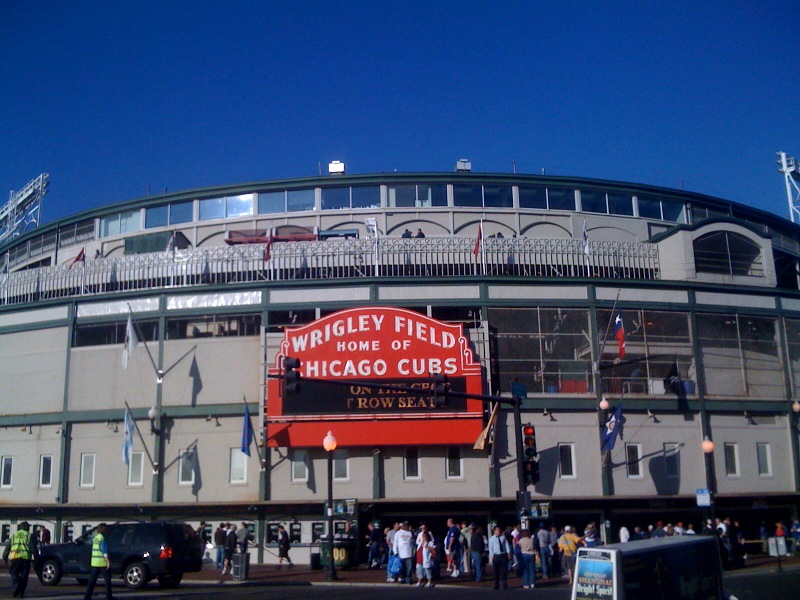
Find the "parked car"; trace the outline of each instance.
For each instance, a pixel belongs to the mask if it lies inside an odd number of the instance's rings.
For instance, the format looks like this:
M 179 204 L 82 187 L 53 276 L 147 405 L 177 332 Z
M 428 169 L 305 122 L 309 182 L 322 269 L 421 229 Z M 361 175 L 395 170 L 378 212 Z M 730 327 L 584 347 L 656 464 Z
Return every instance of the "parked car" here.
M 177 587 L 180 583 L 184 573 L 201 571 L 204 544 L 192 527 L 185 523 L 172 521 L 115 523 L 107 525 L 106 538 L 113 577 L 120 576 L 127 587 L 134 589 L 140 589 L 153 579 L 157 579 L 160 585 L 166 588 Z M 42 584 L 50 586 L 57 585 L 64 576 L 72 576 L 84 581 L 88 580 L 94 529 L 71 542 L 43 546 L 33 565 Z

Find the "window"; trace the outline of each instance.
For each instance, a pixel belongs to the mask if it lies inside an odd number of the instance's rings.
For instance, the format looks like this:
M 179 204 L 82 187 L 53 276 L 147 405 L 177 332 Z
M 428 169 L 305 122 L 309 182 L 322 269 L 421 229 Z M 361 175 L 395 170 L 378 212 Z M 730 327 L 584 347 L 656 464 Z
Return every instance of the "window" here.
M 576 477 L 575 469 L 574 450 L 574 444 L 570 443 L 561 443 L 558 445 L 559 453 L 559 476 L 563 479 L 571 479 Z
M 40 458 L 39 481 L 39 488 L 48 488 L 52 487 L 52 473 L 53 455 L 41 455 Z
M 764 477 L 772 476 L 771 452 L 769 443 L 757 443 L 757 454 L 758 470 L 759 476 Z
M 246 216 L 251 216 L 253 213 L 253 194 L 244 194 L 226 198 L 226 217 L 231 218 Z
M 94 487 L 95 483 L 95 454 L 91 453 L 85 453 L 81 455 L 80 481 L 79 483 L 80 487 Z
M 169 209 L 168 205 L 164 205 L 160 206 L 146 208 L 145 219 L 145 228 L 162 227 L 168 225 L 168 217 Z
M 680 473 L 680 465 L 679 456 L 680 444 L 676 443 L 665 443 L 663 447 L 664 449 L 664 454 L 665 476 L 668 478 L 678 478 Z
M 376 186 L 354 186 L 351 191 L 351 196 L 352 208 L 376 208 L 380 207 L 380 187 Z
M 641 445 L 632 443 L 630 444 L 626 444 L 626 460 L 627 474 L 628 478 L 642 478 L 641 463 Z
M 130 461 L 128 465 L 128 486 L 143 486 L 143 452 L 131 452 Z
M 289 190 L 287 193 L 287 210 L 290 212 L 315 210 L 315 190 L 313 189 L 297 190 Z
M 336 449 L 334 452 L 333 460 L 334 480 L 349 480 L 349 455 L 347 450 Z
M 486 185 L 483 190 L 484 194 L 484 207 L 503 208 L 513 208 L 513 194 L 511 186 L 494 186 Z
M 739 461 L 738 444 L 734 443 L 724 443 L 724 449 L 725 471 L 727 477 L 736 477 L 740 476 Z
M 548 208 L 551 210 L 562 210 L 575 211 L 575 193 L 573 189 L 557 188 L 547 188 L 548 204 Z
M 126 333 L 127 321 L 114 323 L 96 324 L 78 324 L 74 327 L 73 336 L 73 347 L 94 346 L 117 344 L 124 344 Z M 140 340 L 158 341 L 158 321 L 141 321 L 137 320 L 135 324 Z
M 406 185 L 389 186 L 388 190 L 387 203 L 389 207 L 407 208 L 416 207 L 447 206 L 447 200 L 446 185 L 441 184 L 437 185 L 416 185 L 410 184 Z
M 223 219 L 225 215 L 225 198 L 216 198 L 214 199 L 199 200 L 199 220 Z
M 296 482 L 307 482 L 309 477 L 308 462 L 308 454 L 306 450 L 298 449 L 292 450 L 291 459 L 291 481 Z
M 723 231 L 717 231 L 702 236 L 694 240 L 693 244 L 695 259 L 695 266 L 698 273 L 714 273 L 732 276 L 764 276 L 761 248 L 750 239 L 738 233 Z
M 4 456 L 0 458 L 0 488 L 11 488 L 12 486 L 13 456 Z
M 604 214 L 608 212 L 606 202 L 606 197 L 604 192 L 598 191 L 581 190 L 581 204 L 583 212 L 602 213 Z
M 530 393 L 567 394 L 588 394 L 592 383 L 591 344 L 584 332 L 589 330 L 589 311 L 582 310 L 551 308 L 491 308 L 488 312 L 489 324 L 501 359 L 494 363 L 492 379 L 498 382 L 499 389 L 509 389 L 512 382 L 524 383 Z
M 178 485 L 193 485 L 195 481 L 195 454 L 194 450 L 190 449 L 189 450 L 181 451 L 179 459 L 178 478 Z
M 697 328 L 701 351 L 707 394 L 719 397 L 740 396 L 765 399 L 779 397 L 783 392 L 781 356 L 777 323 L 774 318 L 731 314 L 704 314 L 697 319 Z
M 404 479 L 420 479 L 420 474 L 419 453 L 417 447 L 409 447 L 405 449 L 404 462 L 404 471 L 403 475 Z
M 461 479 L 463 476 L 462 465 L 461 448 L 453 446 L 447 448 L 446 466 L 448 479 Z
M 247 483 L 247 461 L 248 457 L 240 448 L 232 448 L 230 451 L 230 483 L 234 484 Z
M 638 196 L 639 217 L 682 223 L 686 223 L 686 218 L 685 205 L 680 202 L 670 201 L 648 196 Z
M 258 213 L 260 214 L 281 213 L 286 211 L 286 191 L 280 191 L 278 192 L 270 192 L 260 193 L 258 196 Z
M 116 214 L 105 217 L 100 220 L 100 237 L 109 237 L 137 231 L 141 229 L 141 211 L 136 210 Z
M 261 317 L 257 314 L 250 314 L 246 315 L 210 315 L 172 319 L 168 319 L 166 338 L 171 340 L 204 337 L 227 337 L 258 336 L 260 332 Z
M 483 205 L 482 185 L 477 185 L 455 184 L 453 187 L 453 200 L 454 206 L 473 207 L 482 207 Z
M 520 208 L 547 209 L 547 190 L 543 187 L 524 187 L 520 186 L 518 189 L 519 197 L 519 204 Z
M 194 204 L 193 201 L 186 201 L 184 202 L 169 204 L 169 224 L 171 225 L 190 222 L 193 221 L 193 208 Z
M 350 208 L 350 187 L 331 187 L 331 188 L 322 188 L 322 209 L 341 209 Z

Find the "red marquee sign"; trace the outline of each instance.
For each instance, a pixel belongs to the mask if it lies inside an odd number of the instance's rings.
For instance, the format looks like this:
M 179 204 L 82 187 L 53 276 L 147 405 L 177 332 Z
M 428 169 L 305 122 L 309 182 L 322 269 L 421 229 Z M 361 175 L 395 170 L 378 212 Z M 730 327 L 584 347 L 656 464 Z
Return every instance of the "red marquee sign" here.
M 267 387 L 266 412 L 268 445 L 275 447 L 319 447 L 328 430 L 333 432 L 340 447 L 473 444 L 483 428 L 483 406 L 482 401 L 451 397 L 447 407 L 435 407 L 430 375 L 438 372 L 447 375 L 453 391 L 482 394 L 481 365 L 477 363 L 461 325 L 444 323 L 409 310 L 389 307 L 367 307 L 340 311 L 303 326 L 287 329 L 270 375 L 282 374 L 284 357 L 300 358 L 301 391 L 281 397 L 281 379 L 270 378 Z M 419 392 L 387 389 L 381 386 L 401 385 L 416 388 Z

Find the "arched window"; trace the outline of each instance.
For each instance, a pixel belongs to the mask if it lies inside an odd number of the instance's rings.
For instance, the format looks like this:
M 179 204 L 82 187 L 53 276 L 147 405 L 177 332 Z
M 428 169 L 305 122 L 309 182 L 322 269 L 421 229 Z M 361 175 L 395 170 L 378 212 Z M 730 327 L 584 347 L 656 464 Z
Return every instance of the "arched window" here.
M 717 231 L 702 236 L 696 239 L 693 244 L 696 270 L 699 273 L 713 273 L 731 275 L 764 276 L 763 261 L 761 249 L 757 244 L 741 234 L 725 231 Z

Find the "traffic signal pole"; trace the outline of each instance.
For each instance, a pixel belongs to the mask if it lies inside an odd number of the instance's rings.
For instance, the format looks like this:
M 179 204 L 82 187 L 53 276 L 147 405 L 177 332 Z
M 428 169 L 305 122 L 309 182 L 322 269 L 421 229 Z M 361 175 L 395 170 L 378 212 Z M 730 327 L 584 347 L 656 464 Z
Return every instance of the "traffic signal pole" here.
M 525 492 L 527 488 L 524 478 L 523 461 L 524 452 L 521 417 L 521 397 L 513 397 L 514 427 L 516 431 L 517 459 L 518 491 Z

